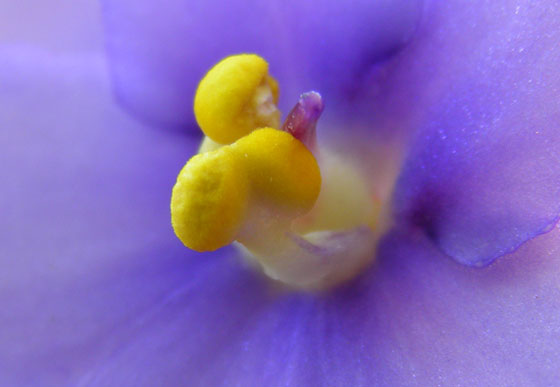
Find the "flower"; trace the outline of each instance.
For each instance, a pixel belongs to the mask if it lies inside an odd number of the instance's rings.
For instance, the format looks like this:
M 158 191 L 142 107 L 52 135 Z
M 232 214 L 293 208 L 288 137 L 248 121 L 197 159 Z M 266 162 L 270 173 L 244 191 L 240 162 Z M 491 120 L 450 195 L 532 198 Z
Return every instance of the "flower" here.
M 2 261 L 0 380 L 5 385 L 37 384 L 134 385 L 170 384 L 233 385 L 271 384 L 394 385 L 432 384 L 549 385 L 558 380 L 558 329 L 559 236 L 557 229 L 545 233 L 556 221 L 558 210 L 558 63 L 558 11 L 552 1 L 427 2 L 418 30 L 410 44 L 371 71 L 369 116 L 358 115 L 358 121 L 371 130 L 372 145 L 394 133 L 412 141 L 395 192 L 396 227 L 379 245 L 377 265 L 345 288 L 323 295 L 274 293 L 250 270 L 240 266 L 233 250 L 227 249 L 205 256 L 190 256 L 173 236 L 169 222 L 168 199 L 178 168 L 195 149 L 194 140 L 172 131 L 156 130 L 129 117 L 112 102 L 103 54 L 90 46 L 52 47 L 41 39 L 42 48 L 3 44 L 0 53 L 1 114 L 3 151 L 0 166 L 4 178 L 0 256 Z M 171 104 L 178 72 L 158 72 L 157 62 L 147 62 L 166 83 L 130 74 L 132 84 L 113 72 L 120 98 L 137 111 L 149 108 L 137 92 L 143 89 L 164 101 L 143 113 L 152 121 L 185 124 L 178 119 L 183 101 Z M 142 31 L 173 31 L 184 18 L 173 1 L 168 12 L 143 14 L 142 3 L 105 2 L 105 17 L 114 19 L 108 33 L 123 42 Z M 323 9 L 300 1 L 284 15 L 283 24 L 317 28 L 325 23 Z M 328 73 L 380 56 L 360 50 L 366 42 L 356 38 Z M 340 87 L 355 84 L 344 76 L 342 85 L 333 80 L 317 86 L 300 85 L 297 92 L 321 86 L 345 109 L 343 99 L 356 94 Z M 115 66 L 133 63 L 138 52 L 121 50 L 109 43 Z M 191 10 L 205 13 L 200 23 L 230 9 L 189 3 Z M 328 63 L 329 46 L 315 51 L 317 63 Z M 358 16 L 340 11 L 342 20 L 371 16 L 363 4 Z M 320 73 L 286 79 L 321 82 Z M 473 266 L 501 257 L 483 269 L 455 263 L 450 257 Z M 308 52 L 306 34 L 296 31 L 303 47 L 297 54 Z M 187 54 L 176 47 L 171 52 L 183 60 Z M 297 22 L 307 15 L 317 23 Z M 139 36 L 148 48 L 155 42 Z M 346 37 L 347 30 L 332 32 Z

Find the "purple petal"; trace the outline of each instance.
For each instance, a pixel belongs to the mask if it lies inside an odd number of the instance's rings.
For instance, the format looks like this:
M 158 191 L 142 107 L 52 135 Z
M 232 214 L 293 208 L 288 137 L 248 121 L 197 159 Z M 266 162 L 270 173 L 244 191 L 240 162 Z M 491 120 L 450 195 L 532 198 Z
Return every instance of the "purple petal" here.
M 372 381 L 377 385 L 553 385 L 560 375 L 555 359 L 560 355 L 560 319 L 556 311 L 560 305 L 559 289 L 560 277 L 560 231 L 556 230 L 523 246 L 519 251 L 489 267 L 482 269 L 464 267 L 444 258 L 429 242 L 400 235 L 389 236 L 380 246 L 378 267 L 358 285 L 336 296 L 336 303 L 325 313 L 328 322 L 323 324 L 323 335 L 327 338 L 323 346 L 323 369 L 335 368 L 330 374 L 331 380 L 344 384 L 347 378 L 355 378 L 357 385 L 359 381 Z M 337 353 L 336 364 L 328 359 Z M 349 376 L 351 369 L 356 376 Z
M 560 40 L 557 33 L 560 29 L 560 11 L 555 1 L 520 1 L 434 2 L 426 14 L 425 21 L 416 38 L 402 55 L 376 75 L 379 95 L 375 105 L 378 124 L 418 128 L 418 134 L 407 157 L 396 190 L 395 199 L 396 219 L 421 228 L 447 254 L 463 264 L 484 265 L 516 248 L 529 239 L 550 229 L 560 215 L 560 72 Z
M 197 273 L 197 280 L 166 298 L 148 318 L 142 317 L 138 328 L 134 325 L 130 336 L 109 354 L 103 354 L 95 368 L 80 381 L 94 385 L 172 385 L 185 383 L 195 386 L 232 385 L 459 385 L 553 385 L 560 375 L 555 360 L 560 354 L 559 282 L 560 232 L 556 230 L 527 244 L 516 254 L 484 269 L 466 268 L 446 259 L 426 241 L 392 234 L 381 246 L 378 265 L 357 282 L 331 294 L 307 295 L 274 292 L 238 266 L 238 261 L 223 256 L 219 263 Z
M 199 80 L 210 67 L 225 56 L 242 52 L 255 52 L 265 57 L 271 65 L 271 72 L 281 83 L 281 108 L 286 112 L 297 100 L 300 93 L 307 90 L 317 90 L 331 103 L 336 100 L 342 101 L 358 84 L 365 72 L 374 61 L 402 45 L 414 31 L 420 12 L 420 1 L 389 0 L 352 2 L 352 6 L 336 1 L 322 2 L 307 0 L 241 2 L 217 0 L 170 0 L 165 2 L 104 0 L 104 17 L 106 25 L 108 47 L 117 94 L 125 105 L 138 115 L 153 121 L 176 125 L 193 125 L 192 99 Z
M 82 376 L 91 369 L 97 357 L 119 345 L 128 334 L 127 328 L 147 313 L 178 287 L 188 285 L 199 262 L 188 260 L 189 253 L 174 237 L 169 218 L 169 197 L 177 172 L 195 148 L 194 141 L 141 126 L 131 120 L 112 102 L 103 58 L 94 54 L 52 54 L 32 49 L 2 47 L 0 51 L 0 141 L 0 174 L 3 188 L 0 197 L 0 326 L 0 385 L 42 384 L 56 386 Z
M 100 6 L 96 0 L 82 0 L 78 2 L 53 0 L 20 0 L 16 1 L 0 1 L 0 13 L 2 20 L 0 27 L 0 44 L 32 44 L 55 52 L 103 50 L 102 27 L 99 18 Z

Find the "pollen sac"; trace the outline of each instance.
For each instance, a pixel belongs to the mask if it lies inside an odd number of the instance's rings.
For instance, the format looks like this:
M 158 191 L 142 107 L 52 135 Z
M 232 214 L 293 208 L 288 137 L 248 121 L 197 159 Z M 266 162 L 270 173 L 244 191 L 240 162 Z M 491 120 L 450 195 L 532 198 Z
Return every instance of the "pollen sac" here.
M 172 195 L 171 204 L 172 224 L 176 234 L 187 247 L 197 251 L 211 251 L 229 244 L 234 241 L 245 224 L 248 214 L 252 212 L 273 214 L 274 218 L 289 220 L 310 210 L 319 196 L 321 185 L 321 177 L 318 164 L 309 150 L 289 133 L 271 128 L 262 128 L 255 131 L 232 144 L 199 154 L 189 160 L 178 176 Z
M 301 142 L 288 133 L 271 128 L 257 129 L 249 135 L 237 141 L 233 146 L 240 157 L 245 162 L 245 166 L 253 194 L 261 204 L 269 206 L 283 216 L 291 218 L 308 212 L 313 206 L 319 195 L 321 187 L 321 176 L 318 164 L 312 153 Z
M 178 238 L 189 248 L 198 251 L 213 251 L 232 242 L 239 228 L 243 222 L 248 202 L 248 183 L 243 172 L 244 170 L 237 155 L 226 149 L 220 149 L 215 151 L 199 154 L 190 159 L 179 174 L 172 192 L 171 207 L 172 225 Z
M 263 58 L 253 54 L 242 54 L 225 58 L 211 69 L 199 83 L 194 102 L 194 110 L 196 119 L 203 132 L 214 141 L 221 144 L 230 144 L 254 130 L 255 128 L 268 127 L 278 128 L 280 124 L 280 113 L 276 106 L 278 99 L 278 84 L 268 73 L 268 64 Z

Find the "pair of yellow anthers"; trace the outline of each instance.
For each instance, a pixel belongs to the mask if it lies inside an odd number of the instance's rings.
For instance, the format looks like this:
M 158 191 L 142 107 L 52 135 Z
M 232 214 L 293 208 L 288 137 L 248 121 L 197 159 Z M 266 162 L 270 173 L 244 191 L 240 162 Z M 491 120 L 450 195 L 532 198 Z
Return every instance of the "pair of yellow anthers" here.
M 371 224 L 371 211 L 357 203 L 355 210 L 340 215 L 337 206 L 347 201 L 350 207 L 356 202 L 367 201 L 370 196 L 352 169 L 336 161 L 323 189 L 320 169 L 316 158 L 306 145 L 286 131 L 280 129 L 280 113 L 276 106 L 278 99 L 278 83 L 268 73 L 268 63 L 256 54 L 242 54 L 226 58 L 213 67 L 200 82 L 195 96 L 194 109 L 196 119 L 205 136 L 198 154 L 191 158 L 180 172 L 172 192 L 171 205 L 172 224 L 177 236 L 188 248 L 198 251 L 212 251 L 236 241 L 244 245 L 261 264 L 268 275 L 297 287 L 316 287 L 327 278 L 340 276 L 332 271 L 340 271 L 340 260 L 335 255 L 348 256 L 348 251 L 344 251 L 344 243 L 358 244 L 357 252 L 362 255 L 371 249 L 373 237 L 364 230 L 363 224 Z M 358 232 L 344 234 L 333 246 L 331 233 L 306 234 L 306 224 L 315 222 L 316 227 L 335 228 L 339 225 L 357 227 Z M 333 263 L 313 249 L 312 242 L 323 244 Z M 321 198 L 311 220 L 300 221 L 313 208 L 321 193 Z M 346 264 L 347 272 L 354 272 L 363 258 L 356 258 L 354 266 Z M 345 179 L 350 186 L 343 192 L 339 187 L 338 178 Z
M 172 222 L 176 234 L 187 247 L 197 251 L 211 251 L 229 244 L 242 237 L 244 226 L 257 206 L 266 212 L 290 220 L 305 213 L 311 209 L 320 192 L 321 178 L 318 165 L 312 153 L 298 140 L 286 132 L 279 130 L 280 114 L 276 107 L 278 89 L 276 81 L 268 75 L 268 65 L 260 56 L 247 54 L 228 57 L 211 69 L 201 81 L 196 94 L 194 108 L 197 121 L 207 137 L 199 153 L 188 162 L 180 173 L 173 191 L 171 204 Z

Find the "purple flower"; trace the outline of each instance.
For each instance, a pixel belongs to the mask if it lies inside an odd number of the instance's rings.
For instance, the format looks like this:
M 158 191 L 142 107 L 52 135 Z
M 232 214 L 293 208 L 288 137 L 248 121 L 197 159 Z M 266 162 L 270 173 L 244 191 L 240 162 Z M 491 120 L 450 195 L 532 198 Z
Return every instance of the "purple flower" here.
M 30 22 L 17 24 L 18 8 L 8 9 L 5 31 L 19 33 L 0 45 L 1 196 L 0 271 L 0 382 L 4 385 L 538 385 L 554 385 L 559 378 L 560 235 L 555 227 L 560 209 L 560 75 L 560 12 L 554 1 L 487 1 L 342 3 L 295 2 L 157 2 L 103 1 L 111 79 L 99 39 L 100 27 L 84 28 L 82 8 L 47 12 L 76 22 L 75 35 L 62 29 L 58 20 L 46 32 Z M 406 152 L 393 195 L 394 228 L 379 243 L 376 265 L 344 287 L 319 295 L 279 292 L 241 263 L 231 247 L 205 255 L 188 252 L 176 239 L 169 223 L 169 194 L 179 168 L 195 150 L 199 139 L 192 131 L 162 129 L 171 125 L 184 129 L 192 124 L 191 105 L 195 83 L 210 65 L 227 54 L 254 50 L 267 58 L 282 87 L 284 113 L 303 90 L 319 89 L 326 100 L 325 117 L 318 127 L 352 127 L 360 131 L 365 146 L 374 151 L 396 143 Z M 123 104 L 144 121 L 131 117 L 112 101 L 112 87 Z

